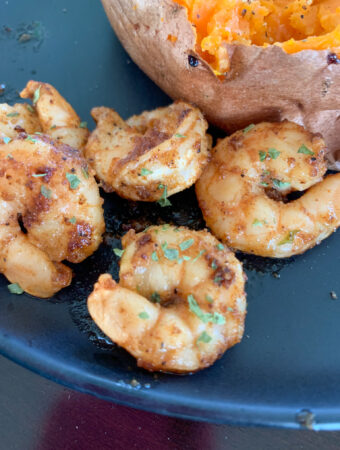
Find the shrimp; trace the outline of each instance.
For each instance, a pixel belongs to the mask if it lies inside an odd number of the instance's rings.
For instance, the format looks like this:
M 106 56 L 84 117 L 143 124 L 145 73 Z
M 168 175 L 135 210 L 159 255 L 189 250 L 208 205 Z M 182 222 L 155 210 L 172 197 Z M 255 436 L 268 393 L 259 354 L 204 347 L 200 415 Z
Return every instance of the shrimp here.
M 169 225 L 153 226 L 138 234 L 131 230 L 121 239 L 124 250 L 120 266 L 120 280 L 118 285 L 109 274 L 101 275 L 88 299 L 88 307 L 90 314 L 96 323 L 114 342 L 123 347 L 137 359 L 138 365 L 148 370 L 181 373 L 193 372 L 209 366 L 222 356 L 227 349 L 240 341 L 243 335 L 246 310 L 245 279 L 241 264 L 229 250 L 207 231 L 193 231 L 183 227 L 177 228 Z
M 80 119 L 69 103 L 65 100 L 53 86 L 49 84 L 30 80 L 20 94 L 21 98 L 33 100 L 36 113 L 38 117 L 41 129 L 35 131 L 41 131 L 56 140 L 69 145 L 82 151 L 89 137 L 89 132 L 86 126 L 85 122 L 81 122 Z M 24 127 L 29 134 L 33 132 L 29 131 Z
M 321 137 L 308 132 L 298 125 L 286 121 L 281 123 L 262 123 L 238 132 L 219 142 L 214 150 L 212 159 L 196 185 L 196 194 L 207 225 L 217 237 L 233 248 L 258 255 L 277 258 L 299 254 L 319 243 L 333 232 L 340 225 L 340 174 L 324 176 L 327 169 L 325 159 L 325 144 Z M 295 191 L 306 191 L 300 198 L 287 202 L 286 194 Z
M 13 283 L 18 283 L 23 290 L 37 297 L 49 297 L 62 288 L 70 284 L 72 275 L 71 269 L 60 262 L 66 260 L 75 263 L 82 261 L 96 250 L 101 242 L 104 225 L 102 202 L 93 173 L 88 170 L 86 161 L 77 150 L 53 140 L 45 135 L 21 133 L 18 137 L 0 144 L 0 271 Z
M 162 206 L 168 206 L 167 197 L 192 186 L 199 177 L 208 161 L 209 151 L 211 147 L 211 137 L 206 132 L 208 125 L 201 112 L 191 105 L 183 102 L 175 102 L 174 104 L 132 117 L 125 122 L 114 110 L 103 107 L 93 108 L 91 114 L 97 123 L 97 127 L 90 137 L 86 146 L 85 155 L 95 170 L 102 183 L 103 188 L 108 192 L 115 191 L 123 198 L 142 201 L 159 201 Z

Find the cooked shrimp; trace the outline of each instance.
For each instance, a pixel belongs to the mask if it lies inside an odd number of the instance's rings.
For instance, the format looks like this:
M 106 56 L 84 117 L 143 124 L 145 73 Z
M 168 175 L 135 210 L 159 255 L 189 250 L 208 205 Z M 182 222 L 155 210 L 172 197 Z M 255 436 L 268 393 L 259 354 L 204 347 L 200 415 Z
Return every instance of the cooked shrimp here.
M 206 231 L 197 231 L 165 225 L 151 227 L 138 235 L 131 229 L 122 239 L 124 253 L 121 260 L 119 285 L 107 274 L 101 276 L 88 300 L 89 311 L 96 324 L 115 342 L 126 349 L 137 359 L 138 365 L 152 371 L 156 370 L 181 373 L 192 372 L 209 366 L 229 348 L 239 342 L 243 335 L 246 310 L 246 299 L 244 289 L 245 279 L 241 264 L 230 251 Z
M 62 142 L 80 150 L 82 150 L 88 140 L 89 132 L 85 123 L 80 121 L 80 119 L 72 107 L 59 93 L 51 84 L 30 80 L 27 84 L 25 88 L 19 95 L 23 98 L 33 100 L 36 112 L 38 116 L 42 131 L 50 136 L 54 139 Z M 29 133 L 33 132 L 25 129 Z
M 42 131 L 39 119 L 33 108 L 26 104 L 16 104 L 13 106 L 6 104 L 0 104 L 0 142 L 9 138 L 13 138 L 17 137 L 19 133 L 26 131 L 29 134 Z
M 8 143 L 0 143 L 0 271 L 13 283 L 18 283 L 26 292 L 39 297 L 49 297 L 71 282 L 71 270 L 59 262 L 66 260 L 76 263 L 81 261 L 94 252 L 100 244 L 104 226 L 102 203 L 97 185 L 92 172 L 88 172 L 87 163 L 77 150 L 51 140 L 46 136 L 22 134 Z
M 169 196 L 190 187 L 197 180 L 208 160 L 209 151 L 211 147 L 211 138 L 206 133 L 208 125 L 201 112 L 191 105 L 183 102 L 177 102 L 167 107 L 159 108 L 150 112 L 145 112 L 138 116 L 133 116 L 125 122 L 114 110 L 102 107 L 92 109 L 92 115 L 97 123 L 97 127 L 90 137 L 86 146 L 85 155 L 92 165 L 105 190 L 109 192 L 114 191 L 124 198 L 143 201 L 160 201 L 163 206 L 170 204 L 165 200 Z
M 233 248 L 263 256 L 274 257 L 286 257 L 301 253 L 319 243 L 333 232 L 340 225 L 340 174 L 323 177 L 326 171 L 325 154 L 325 145 L 321 137 L 313 135 L 297 125 L 286 121 L 281 123 L 262 123 L 244 131 L 239 131 L 219 142 L 214 151 L 213 158 L 196 185 L 197 197 L 206 222 L 214 234 Z M 299 198 L 286 203 L 285 195 L 294 191 L 302 191 L 309 189 Z

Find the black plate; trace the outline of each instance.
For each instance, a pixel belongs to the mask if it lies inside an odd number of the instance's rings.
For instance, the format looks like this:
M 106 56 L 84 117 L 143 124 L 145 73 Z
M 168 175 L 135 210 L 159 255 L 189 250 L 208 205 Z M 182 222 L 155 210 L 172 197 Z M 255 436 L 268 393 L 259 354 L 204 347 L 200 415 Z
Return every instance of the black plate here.
M 339 386 L 340 364 L 340 301 L 330 298 L 330 291 L 340 292 L 340 241 L 338 233 L 304 255 L 285 261 L 276 261 L 242 256 L 248 276 L 248 312 L 245 338 L 211 368 L 191 376 L 153 375 L 137 368 L 133 359 L 102 336 L 89 319 L 86 309 L 86 298 L 99 274 L 108 270 L 117 278 L 117 262 L 112 252 L 118 238 L 129 226 L 142 227 L 150 223 L 172 222 L 198 228 L 204 226 L 192 189 L 172 197 L 174 206 L 167 208 L 126 202 L 113 195 L 104 197 L 108 232 L 99 251 L 85 262 L 74 267 L 76 275 L 73 285 L 49 300 L 40 300 L 26 295 L 18 296 L 9 294 L 5 277 L 0 278 L 0 352 L 34 371 L 66 385 L 114 401 L 153 411 L 185 417 L 227 423 L 258 424 L 298 427 L 300 422 L 312 416 L 300 414 L 301 410 L 310 410 L 315 416 L 315 429 L 340 429 L 340 390 Z M 60 1 L 56 0 L 31 2 L 9 0 L 0 4 L 0 53 L 1 57 L 0 80 L 6 87 L 0 101 L 18 101 L 17 92 L 32 78 L 53 83 L 71 103 L 83 119 L 91 123 L 89 112 L 92 106 L 103 105 L 114 107 L 124 117 L 165 104 L 169 101 L 138 69 L 124 52 L 109 26 L 99 1 L 87 0 Z

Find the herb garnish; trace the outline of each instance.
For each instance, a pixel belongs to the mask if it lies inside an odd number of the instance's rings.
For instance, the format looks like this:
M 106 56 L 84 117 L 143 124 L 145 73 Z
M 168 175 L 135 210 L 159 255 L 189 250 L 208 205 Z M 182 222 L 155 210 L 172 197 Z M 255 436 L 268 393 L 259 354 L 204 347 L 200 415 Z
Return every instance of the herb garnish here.
M 144 320 L 147 319 L 151 318 L 150 317 L 149 314 L 146 312 L 144 311 L 138 314 L 139 319 L 140 318 Z
M 274 187 L 278 189 L 279 190 L 284 190 L 290 187 L 291 185 L 291 183 L 289 182 L 284 182 L 277 179 L 272 179 Z
M 54 125 L 51 126 L 50 129 L 51 130 L 55 129 L 56 127 L 55 123 Z
M 156 291 L 152 293 L 151 296 L 151 301 L 154 303 L 159 303 L 161 302 L 161 298 L 159 294 L 158 295 L 158 291 L 157 293 Z
M 182 251 L 184 251 L 191 247 L 194 243 L 194 238 L 193 240 L 192 238 L 182 242 L 179 246 Z
M 265 160 L 267 155 L 266 152 L 262 151 L 259 151 L 259 158 L 261 162 Z
M 300 153 L 308 155 L 314 155 L 315 153 L 308 148 L 303 144 L 303 146 L 302 144 L 298 150 L 298 153 Z
M 71 224 L 75 224 L 76 223 L 76 219 L 73 215 L 73 217 L 69 219 L 69 221 Z
M 8 153 L 6 157 L 8 159 L 14 159 L 13 155 L 10 153 Z
M 86 121 L 82 121 L 81 123 L 80 121 L 79 128 L 87 128 L 87 122 Z
M 24 293 L 24 291 L 20 286 L 18 283 L 12 283 L 7 286 L 10 293 L 19 295 L 23 293 Z
M 207 331 L 203 331 L 199 337 L 198 338 L 196 342 L 198 344 L 199 342 L 208 343 L 212 340 L 211 336 L 210 336 L 205 332 Z
M 145 176 L 153 173 L 154 172 L 146 168 L 142 168 L 140 172 L 141 177 L 142 176 Z
M 161 245 L 165 257 L 169 260 L 178 260 L 179 256 L 179 252 L 177 249 L 173 248 L 168 248 L 166 242 Z
M 39 177 L 44 177 L 48 174 L 44 173 L 40 173 L 42 174 L 32 174 L 32 177 L 38 178 Z
M 35 113 L 35 112 L 34 108 L 30 105 L 28 103 L 27 108 L 29 111 L 29 112 L 34 113 Z
M 267 224 L 267 222 L 262 220 L 260 220 L 256 218 L 253 222 L 252 225 L 253 226 L 261 226 L 261 227 L 265 224 Z
M 17 112 L 10 112 L 12 113 L 9 113 L 5 116 L 12 118 L 10 117 L 15 117 L 19 116 L 19 113 Z
M 186 138 L 186 136 L 179 133 L 176 133 L 174 136 L 177 138 Z
M 205 297 L 205 298 L 209 303 L 213 303 L 213 298 L 209 295 L 207 294 Z
M 291 243 L 293 243 L 294 240 L 296 235 L 300 230 L 291 230 L 293 231 L 289 231 L 286 237 L 281 241 L 280 241 L 278 245 L 283 245 Z
M 40 97 L 40 93 L 41 85 L 39 85 L 39 86 L 35 91 L 33 97 L 33 105 L 35 105 L 39 99 Z
M 246 134 L 255 127 L 255 124 L 251 124 L 249 125 L 245 128 L 243 130 L 243 134 Z
M 125 250 L 117 248 L 114 248 L 113 251 L 116 256 L 121 257 L 122 257 L 122 254 L 123 256 Z
M 70 184 L 70 188 L 72 189 L 76 189 L 79 185 L 81 181 L 80 180 L 75 174 L 67 172 L 66 175 L 66 177 Z
M 206 253 L 207 250 L 206 249 L 202 249 L 198 254 L 193 260 L 193 262 L 195 262 L 205 253 Z
M 89 178 L 88 167 L 86 166 L 87 167 L 83 167 L 81 168 L 82 172 L 82 173 L 85 179 L 88 179 Z
M 2 138 L 4 143 L 7 144 L 10 142 L 11 142 L 12 139 L 9 137 L 4 137 Z
M 193 295 L 189 294 L 187 298 L 189 305 L 189 307 L 190 311 L 194 313 L 202 322 L 206 323 L 211 322 L 217 324 L 224 324 L 225 322 L 225 318 L 220 314 L 216 312 L 212 313 L 204 313 L 199 306 Z
M 221 251 L 225 249 L 224 245 L 220 243 L 216 246 L 217 249 Z
M 31 135 L 27 135 L 26 139 L 24 140 L 29 141 L 33 143 L 36 143 L 37 141 L 37 139 L 34 139 Z
M 162 184 L 159 184 L 158 189 L 163 189 L 163 193 L 161 197 L 157 202 L 161 207 L 171 206 L 171 202 L 168 200 L 167 195 L 167 186 Z
M 41 187 L 40 191 L 43 196 L 48 199 L 50 199 L 52 195 L 52 191 L 50 189 L 43 185 L 41 185 Z
M 269 155 L 271 159 L 275 160 L 279 156 L 281 152 L 277 150 L 274 148 L 269 148 L 268 152 L 268 156 Z
M 156 251 L 153 251 L 151 255 L 151 259 L 156 262 L 159 260 L 158 256 Z

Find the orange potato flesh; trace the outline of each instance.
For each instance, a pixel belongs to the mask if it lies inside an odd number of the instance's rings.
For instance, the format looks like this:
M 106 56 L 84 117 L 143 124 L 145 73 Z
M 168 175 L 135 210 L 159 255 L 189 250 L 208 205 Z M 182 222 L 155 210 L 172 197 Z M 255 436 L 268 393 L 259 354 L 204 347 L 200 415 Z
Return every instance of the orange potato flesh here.
M 328 49 L 340 56 L 340 9 L 339 0 L 246 0 L 176 0 L 177 3 L 187 8 L 189 21 L 194 25 L 197 35 L 197 51 L 213 68 L 218 73 L 223 73 L 229 71 L 229 56 L 222 44 L 240 43 L 247 45 L 253 44 L 264 47 L 274 44 L 279 46 L 287 53 L 295 53 L 305 49 L 316 50 L 323 50 Z

